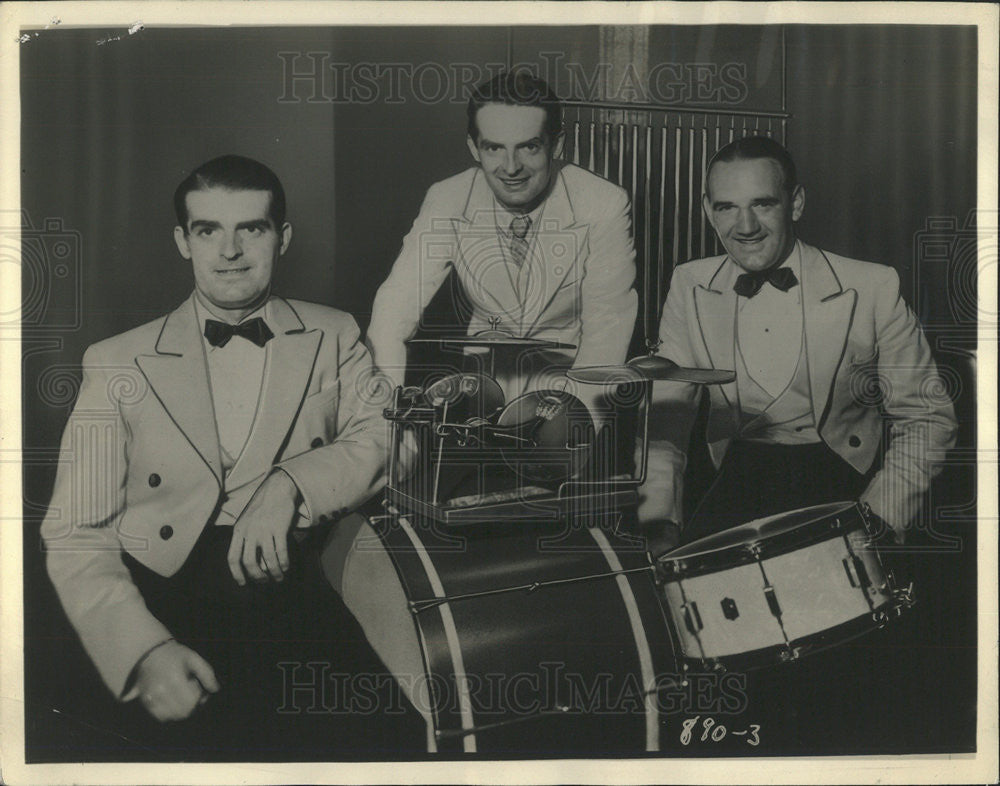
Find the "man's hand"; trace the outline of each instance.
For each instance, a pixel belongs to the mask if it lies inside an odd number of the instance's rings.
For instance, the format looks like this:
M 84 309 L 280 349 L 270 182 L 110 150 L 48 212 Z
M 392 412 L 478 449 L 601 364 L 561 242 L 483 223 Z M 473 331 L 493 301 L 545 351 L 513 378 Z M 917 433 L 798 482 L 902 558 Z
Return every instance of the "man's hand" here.
M 220 687 L 211 665 L 193 650 L 172 639 L 151 650 L 136 667 L 134 687 L 125 698 L 129 700 L 138 696 L 146 710 L 158 721 L 178 721 L 189 717 L 198 706 L 208 700 L 210 694 L 216 693 Z
M 640 526 L 641 534 L 646 540 L 647 550 L 654 559 L 675 548 L 680 541 L 681 529 L 679 525 L 673 521 L 664 519 L 651 522 L 645 522 Z
M 260 485 L 236 522 L 228 555 L 228 563 L 233 577 L 240 586 L 244 586 L 247 577 L 256 582 L 263 582 L 268 580 L 281 581 L 290 566 L 287 539 L 296 512 L 299 495 L 298 490 L 291 478 L 283 471 L 275 471 Z

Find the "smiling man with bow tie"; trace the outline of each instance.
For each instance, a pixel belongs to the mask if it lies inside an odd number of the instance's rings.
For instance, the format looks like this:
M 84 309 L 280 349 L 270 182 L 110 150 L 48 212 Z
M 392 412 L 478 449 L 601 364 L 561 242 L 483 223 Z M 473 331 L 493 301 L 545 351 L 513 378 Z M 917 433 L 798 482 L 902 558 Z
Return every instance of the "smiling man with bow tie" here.
M 900 295 L 898 274 L 892 267 L 852 260 L 813 247 L 796 238 L 795 225 L 804 210 L 805 194 L 788 151 L 768 137 L 748 137 L 734 141 L 717 152 L 708 166 L 704 208 L 727 253 L 676 267 L 661 321 L 659 354 L 683 366 L 736 370 L 735 382 L 709 387 L 710 403 L 706 434 L 710 455 L 718 471 L 711 488 L 682 529 L 684 542 L 757 518 L 826 502 L 861 499 L 901 542 L 956 435 L 952 402 L 931 383 L 938 373 L 919 323 Z M 699 389 L 690 384 L 656 382 L 651 417 L 650 468 L 639 513 L 644 522 L 683 522 L 681 504 L 689 436 Z M 884 424 L 890 424 L 888 445 L 882 446 Z
M 282 186 L 272 171 L 252 159 L 229 155 L 204 163 L 179 185 L 175 195 L 177 248 L 193 269 L 195 292 L 173 313 L 89 347 L 83 359 L 83 384 L 63 438 L 63 454 L 50 507 L 42 527 L 48 570 L 64 608 L 105 684 L 125 706 L 127 737 L 160 752 L 196 745 L 209 756 L 269 757 L 290 738 L 303 747 L 315 726 L 325 753 L 336 743 L 330 727 L 305 714 L 289 695 L 287 667 L 319 661 L 351 669 L 350 619 L 321 576 L 317 548 L 321 527 L 370 498 L 383 484 L 384 425 L 378 408 L 362 396 L 373 367 L 352 316 L 332 308 L 270 295 L 273 274 L 292 237 Z

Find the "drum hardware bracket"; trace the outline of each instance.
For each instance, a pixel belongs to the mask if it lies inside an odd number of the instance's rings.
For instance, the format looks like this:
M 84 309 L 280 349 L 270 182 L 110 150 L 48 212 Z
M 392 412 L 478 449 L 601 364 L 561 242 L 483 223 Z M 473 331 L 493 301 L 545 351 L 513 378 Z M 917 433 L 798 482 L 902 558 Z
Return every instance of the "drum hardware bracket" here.
M 893 588 L 892 593 L 895 603 L 896 614 L 899 614 L 905 608 L 912 608 L 916 603 L 916 599 L 914 595 L 914 584 L 912 580 L 906 588 Z
M 758 566 L 764 580 L 764 584 L 763 588 L 767 604 L 772 614 L 776 619 L 784 641 L 784 645 L 786 649 L 790 648 L 790 644 L 787 632 L 782 617 L 782 610 L 773 586 L 770 582 L 765 571 L 762 562 L 757 562 Z
M 521 591 L 531 594 L 541 588 L 546 587 L 612 577 L 634 573 L 652 571 L 653 566 L 644 566 L 638 568 L 634 568 L 591 574 L 584 576 L 538 581 L 527 584 L 505 587 L 420 600 L 409 601 L 408 605 L 411 612 L 415 614 L 447 603 L 505 593 Z
M 852 587 L 857 588 L 867 588 L 874 593 L 874 588 L 863 561 L 852 552 L 848 557 L 844 557 L 842 562 L 849 581 Z
M 704 626 L 695 601 L 690 601 L 682 604 L 682 607 L 686 626 L 691 633 L 696 635 Z
M 655 565 L 655 578 L 658 584 L 664 583 L 676 573 L 683 573 L 687 567 L 686 563 L 682 561 L 675 562 L 658 559 Z
M 721 600 L 720 604 L 725 618 L 729 620 L 735 620 L 740 616 L 735 599 L 727 597 Z
M 769 583 L 764 585 L 764 592 L 768 606 L 773 616 L 774 616 L 780 620 L 782 615 L 782 611 L 773 586 Z
M 728 670 L 725 664 L 721 662 L 718 658 L 703 658 L 697 659 L 701 671 L 710 671 L 722 674 Z M 680 668 L 684 674 L 679 683 L 681 687 L 688 687 L 690 683 L 687 677 L 687 673 L 691 671 L 692 665 L 689 661 L 681 662 Z

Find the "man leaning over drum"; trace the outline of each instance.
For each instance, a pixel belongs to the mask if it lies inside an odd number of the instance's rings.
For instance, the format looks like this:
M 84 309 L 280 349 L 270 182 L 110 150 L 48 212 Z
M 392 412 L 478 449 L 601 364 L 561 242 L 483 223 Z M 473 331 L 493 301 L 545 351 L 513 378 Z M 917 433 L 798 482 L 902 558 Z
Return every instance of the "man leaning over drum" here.
M 699 386 L 674 382 L 655 382 L 651 409 L 649 469 L 638 513 L 645 523 L 671 521 L 680 525 L 684 542 L 757 518 L 836 500 L 861 500 L 901 544 L 918 511 L 923 496 L 954 442 L 957 428 L 951 401 L 929 383 L 938 373 L 919 323 L 900 295 L 898 274 L 892 267 L 849 259 L 811 246 L 796 238 L 794 225 L 803 213 L 805 194 L 788 151 L 768 137 L 747 137 L 730 143 L 715 154 L 708 168 L 703 206 L 727 254 L 682 264 L 674 271 L 660 326 L 659 354 L 683 366 L 736 370 L 735 382 L 711 386 L 706 441 L 718 474 L 688 521 L 682 521 L 682 493 L 690 431 L 698 401 Z M 890 425 L 888 444 L 880 453 L 884 414 Z

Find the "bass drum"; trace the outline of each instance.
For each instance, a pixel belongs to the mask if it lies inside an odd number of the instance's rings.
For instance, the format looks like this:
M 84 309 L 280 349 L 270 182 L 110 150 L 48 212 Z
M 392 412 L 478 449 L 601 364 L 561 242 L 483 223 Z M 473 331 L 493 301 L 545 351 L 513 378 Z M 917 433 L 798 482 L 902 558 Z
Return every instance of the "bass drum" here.
M 409 515 L 362 516 L 354 513 L 338 523 L 323 549 L 324 572 L 362 627 L 373 648 L 426 722 L 428 751 L 530 755 L 558 753 L 570 756 L 659 750 L 662 722 L 657 690 L 677 690 L 677 662 L 648 556 L 640 540 L 617 536 L 607 528 L 510 525 L 462 530 L 459 537 L 432 523 Z

